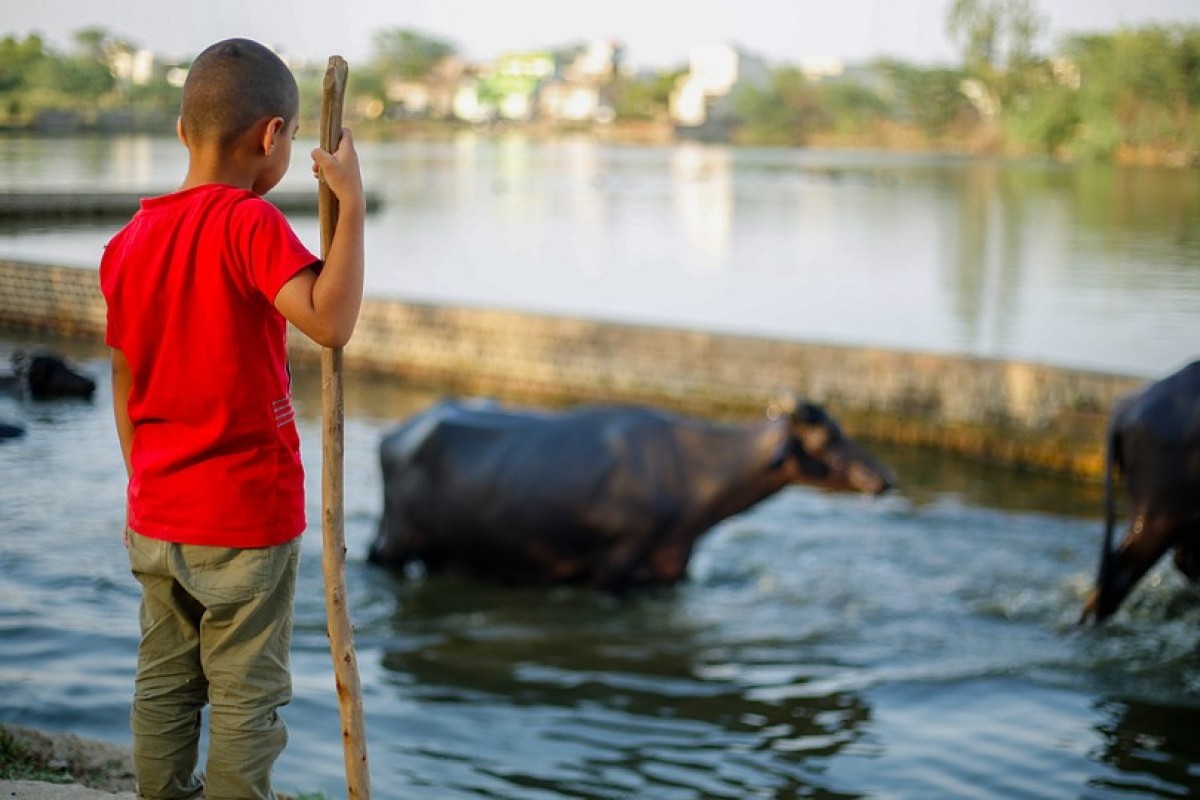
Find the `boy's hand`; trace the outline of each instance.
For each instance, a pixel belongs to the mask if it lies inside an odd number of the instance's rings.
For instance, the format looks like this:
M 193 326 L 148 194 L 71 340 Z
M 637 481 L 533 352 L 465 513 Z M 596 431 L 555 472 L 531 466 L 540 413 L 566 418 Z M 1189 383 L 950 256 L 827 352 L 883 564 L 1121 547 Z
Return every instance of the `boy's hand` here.
M 313 162 L 312 170 L 315 177 L 323 178 L 341 204 L 354 203 L 365 204 L 364 194 L 358 157 L 350 130 L 342 127 L 340 140 L 337 150 L 332 154 L 318 147 L 312 150 L 311 155 Z

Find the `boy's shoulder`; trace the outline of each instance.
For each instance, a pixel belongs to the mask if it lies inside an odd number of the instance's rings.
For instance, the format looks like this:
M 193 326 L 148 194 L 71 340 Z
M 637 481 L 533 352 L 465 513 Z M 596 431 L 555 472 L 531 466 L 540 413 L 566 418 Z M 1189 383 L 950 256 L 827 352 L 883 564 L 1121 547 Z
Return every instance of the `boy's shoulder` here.
M 190 207 L 223 204 L 237 205 L 241 203 L 258 201 L 271 205 L 268 201 L 248 189 L 244 189 L 227 184 L 209 183 L 183 189 L 157 196 L 143 199 L 141 203 L 141 211 L 181 211 Z
M 149 240 L 157 240 L 165 230 L 207 232 L 220 231 L 226 238 L 239 233 L 253 235 L 253 231 L 265 222 L 268 226 L 287 224 L 286 217 L 273 203 L 250 190 L 224 184 L 204 184 L 156 196 L 142 199 L 138 210 L 130 220 L 112 236 L 105 248 L 106 255 L 111 252 L 127 252 L 127 247 L 137 250 Z
M 143 199 L 138 212 L 127 227 L 133 227 L 140 218 L 150 221 L 152 227 L 183 225 L 201 225 L 209 228 L 213 222 L 220 226 L 256 225 L 266 220 L 274 221 L 286 219 L 285 215 L 270 201 L 250 190 L 223 184 L 206 184 L 162 195 Z

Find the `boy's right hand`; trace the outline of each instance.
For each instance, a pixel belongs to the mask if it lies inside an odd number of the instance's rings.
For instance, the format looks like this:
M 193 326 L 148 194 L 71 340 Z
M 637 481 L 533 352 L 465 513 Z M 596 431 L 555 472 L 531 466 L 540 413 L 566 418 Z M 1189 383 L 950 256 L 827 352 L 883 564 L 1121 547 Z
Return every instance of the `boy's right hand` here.
M 358 157 L 350 129 L 342 127 L 340 140 L 337 150 L 332 154 L 319 147 L 313 149 L 311 155 L 313 162 L 312 170 L 315 177 L 322 178 L 337 197 L 340 204 L 358 203 L 365 206 L 364 193 Z

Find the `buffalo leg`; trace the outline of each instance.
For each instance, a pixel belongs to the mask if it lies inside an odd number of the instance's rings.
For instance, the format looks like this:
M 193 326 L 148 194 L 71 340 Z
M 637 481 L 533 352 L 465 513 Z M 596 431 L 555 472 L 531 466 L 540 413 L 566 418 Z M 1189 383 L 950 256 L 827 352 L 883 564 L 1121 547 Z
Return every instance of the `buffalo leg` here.
M 1192 582 L 1200 582 L 1200 525 L 1197 525 L 1179 538 L 1175 545 L 1174 562 L 1178 570 Z
M 1100 582 L 1094 594 L 1088 601 L 1085 611 L 1093 613 L 1098 621 L 1102 621 L 1114 613 L 1136 584 L 1154 564 L 1172 545 L 1178 527 L 1150 513 L 1142 513 L 1135 516 L 1123 541 L 1116 551 L 1109 557 Z

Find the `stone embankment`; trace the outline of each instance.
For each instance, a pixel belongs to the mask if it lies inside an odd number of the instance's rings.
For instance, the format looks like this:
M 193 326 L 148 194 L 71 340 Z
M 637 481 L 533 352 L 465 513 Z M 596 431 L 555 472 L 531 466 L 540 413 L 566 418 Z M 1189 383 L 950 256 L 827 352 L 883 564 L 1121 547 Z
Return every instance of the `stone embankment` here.
M 872 348 L 852 348 L 519 313 L 367 299 L 353 340 L 345 351 L 345 370 L 397 379 L 446 391 L 539 403 L 610 402 L 648 403 L 705 416 L 732 418 L 758 415 L 779 392 L 793 392 L 828 406 L 852 434 L 866 439 L 932 447 L 1011 465 L 1096 480 L 1102 475 L 1104 433 L 1108 411 L 1116 397 L 1141 385 L 1141 379 L 1023 363 Z M 96 339 L 103 336 L 105 311 L 95 271 L 0 260 L 0 326 Z M 297 334 L 292 349 L 294 360 L 318 361 L 319 349 Z
M 0 193 L 0 222 L 33 219 L 128 218 L 137 210 L 141 199 L 154 193 L 120 192 L 7 191 Z M 266 198 L 285 212 L 317 214 L 317 194 L 311 191 L 274 191 Z M 375 211 L 382 201 L 376 192 L 367 192 L 367 210 Z

